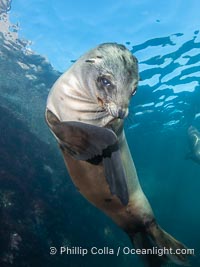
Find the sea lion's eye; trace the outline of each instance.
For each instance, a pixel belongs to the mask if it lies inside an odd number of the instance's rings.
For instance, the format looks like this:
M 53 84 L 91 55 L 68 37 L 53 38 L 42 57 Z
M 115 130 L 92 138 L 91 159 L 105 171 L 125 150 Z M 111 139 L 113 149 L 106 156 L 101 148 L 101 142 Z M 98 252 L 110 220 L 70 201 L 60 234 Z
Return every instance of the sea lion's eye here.
M 110 90 L 115 88 L 114 84 L 110 81 L 111 80 L 104 76 L 99 76 L 97 79 L 97 81 L 99 89 L 104 89 L 102 90 L 107 89 L 109 89 Z
M 102 78 L 101 76 L 100 81 L 103 86 L 110 86 L 111 84 L 111 83 L 107 78 L 103 77 Z
M 132 96 L 134 96 L 135 95 L 137 91 L 137 87 L 133 89 L 135 90 L 132 91 Z

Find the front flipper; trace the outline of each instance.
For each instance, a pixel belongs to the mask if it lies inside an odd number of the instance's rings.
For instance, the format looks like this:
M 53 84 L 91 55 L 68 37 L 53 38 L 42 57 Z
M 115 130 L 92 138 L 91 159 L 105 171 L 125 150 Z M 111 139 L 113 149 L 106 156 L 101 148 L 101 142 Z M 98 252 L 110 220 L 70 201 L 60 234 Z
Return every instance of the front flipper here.
M 121 156 L 119 150 L 115 151 L 113 151 L 110 156 L 111 157 L 107 157 L 103 156 L 103 162 L 105 173 L 106 179 L 109 185 L 110 190 L 113 195 L 117 195 L 121 201 L 123 205 L 127 206 L 129 199 L 128 194 L 128 190 L 126 181 L 126 177 L 124 169 L 122 163 Z
M 129 200 L 128 195 L 128 191 L 125 172 L 122 163 L 117 137 L 113 131 L 106 128 L 99 127 L 84 123 L 75 121 L 61 122 L 58 119 L 51 111 L 47 110 L 46 115 L 47 122 L 51 129 L 55 135 L 59 142 L 61 147 L 65 148 L 75 159 L 93 162 L 93 159 L 100 158 L 103 162 L 105 174 L 106 179 L 109 185 L 110 190 L 113 195 L 117 195 L 121 201 L 123 205 L 127 205 Z

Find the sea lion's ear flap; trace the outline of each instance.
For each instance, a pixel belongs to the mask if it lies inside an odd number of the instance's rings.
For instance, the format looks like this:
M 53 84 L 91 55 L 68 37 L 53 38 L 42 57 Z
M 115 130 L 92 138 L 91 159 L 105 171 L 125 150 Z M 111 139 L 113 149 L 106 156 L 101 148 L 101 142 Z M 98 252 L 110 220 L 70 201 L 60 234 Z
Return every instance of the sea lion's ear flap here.
M 93 59 L 88 59 L 84 61 L 87 63 L 95 63 L 95 60 Z
M 95 64 L 96 63 L 97 64 L 101 62 L 102 61 L 102 57 L 101 56 L 97 56 L 95 57 L 86 59 L 85 61 L 86 63 L 90 63 Z

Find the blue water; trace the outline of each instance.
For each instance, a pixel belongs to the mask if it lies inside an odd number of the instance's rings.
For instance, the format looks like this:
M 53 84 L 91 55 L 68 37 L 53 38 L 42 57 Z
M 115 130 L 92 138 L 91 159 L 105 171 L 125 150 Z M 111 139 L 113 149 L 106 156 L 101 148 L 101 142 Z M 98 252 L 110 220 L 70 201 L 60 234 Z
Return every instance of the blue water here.
M 89 247 L 95 246 L 100 247 L 107 246 L 113 248 L 120 246 L 131 246 L 130 242 L 125 234 L 103 214 L 87 202 L 76 190 L 67 174 L 63 161 L 56 144 L 44 121 L 44 114 L 46 99 L 50 89 L 56 79 L 61 75 L 61 71 L 56 71 L 45 58 L 26 49 L 27 41 L 16 38 L 15 31 L 12 26 L 11 36 L 2 31 L 0 38 L 0 129 L 1 136 L 0 156 L 0 266 L 5 267 L 13 266 L 17 267 L 40 266 L 73 266 L 120 266 L 143 266 L 138 257 L 121 255 L 119 257 L 107 255 L 103 256 L 49 256 L 49 246 L 59 247 L 63 245 Z M 130 109 L 130 114 L 125 123 L 125 129 L 129 145 L 138 173 L 141 184 L 152 206 L 158 221 L 165 229 L 188 246 L 195 249 L 196 258 L 192 260 L 192 267 L 199 267 L 200 239 L 199 229 L 200 221 L 199 194 L 200 182 L 200 165 L 190 160 L 186 160 L 186 155 L 189 150 L 187 130 L 192 124 L 200 130 L 200 31 L 196 29 L 186 36 L 183 32 L 176 32 L 168 36 L 150 39 L 137 45 L 132 44 L 131 40 L 125 41 L 126 45 L 138 58 L 141 79 L 137 93 L 132 99 Z

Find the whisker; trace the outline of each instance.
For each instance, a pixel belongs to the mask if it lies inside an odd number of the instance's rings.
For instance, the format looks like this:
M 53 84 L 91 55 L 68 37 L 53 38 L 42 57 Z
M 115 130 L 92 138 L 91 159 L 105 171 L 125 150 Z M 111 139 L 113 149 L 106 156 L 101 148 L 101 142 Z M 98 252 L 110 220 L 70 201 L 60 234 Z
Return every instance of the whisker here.
M 96 111 L 95 114 L 95 118 L 101 118 L 99 115 L 101 112 L 102 114 L 102 118 L 104 116 L 104 114 L 105 110 L 101 108 L 103 107 L 99 106 L 98 106 Z

